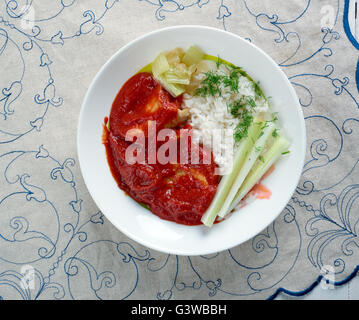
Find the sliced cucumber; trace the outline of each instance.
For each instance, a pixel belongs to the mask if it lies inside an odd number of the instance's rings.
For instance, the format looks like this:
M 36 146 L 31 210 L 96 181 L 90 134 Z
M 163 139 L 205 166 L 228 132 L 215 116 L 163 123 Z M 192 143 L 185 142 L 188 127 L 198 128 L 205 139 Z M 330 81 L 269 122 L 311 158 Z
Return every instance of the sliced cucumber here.
M 254 185 L 258 183 L 263 176 L 274 163 L 278 160 L 282 153 L 287 150 L 289 146 L 289 142 L 285 138 L 281 136 L 277 136 L 274 140 L 272 144 L 261 156 L 260 160 L 258 159 L 241 186 L 232 202 L 228 212 L 234 209 L 239 203 L 248 193 L 252 189 Z
M 241 168 L 247 156 L 252 148 L 260 133 L 263 122 L 253 121 L 249 128 L 247 137 L 243 138 L 235 154 L 232 171 L 227 175 L 223 176 L 219 184 L 216 194 L 209 207 L 206 211 L 201 220 L 204 225 L 211 227 L 213 224 L 235 180 L 239 171 Z
M 218 214 L 219 217 L 223 218 L 229 213 L 229 209 L 231 206 L 231 204 L 246 177 L 258 158 L 275 128 L 273 124 L 269 123 L 261 132 L 259 137 L 256 141 L 248 155 L 246 157 L 240 171 L 236 173 L 236 178 Z

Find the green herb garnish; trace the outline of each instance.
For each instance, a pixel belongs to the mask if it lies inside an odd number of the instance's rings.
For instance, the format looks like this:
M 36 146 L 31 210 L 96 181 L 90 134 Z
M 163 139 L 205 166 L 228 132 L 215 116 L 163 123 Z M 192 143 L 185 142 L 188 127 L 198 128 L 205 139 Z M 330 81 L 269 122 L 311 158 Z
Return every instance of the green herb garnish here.
M 234 139 L 237 144 L 242 139 L 248 136 L 248 130 L 253 121 L 252 111 L 257 105 L 255 100 L 257 97 L 261 97 L 265 98 L 260 88 L 258 83 L 254 82 L 247 74 L 247 73 L 240 68 L 230 64 L 225 63 L 230 72 L 229 75 L 219 75 L 211 71 L 204 73 L 205 77 L 201 82 L 200 86 L 196 90 L 194 95 L 204 97 L 211 96 L 213 97 L 222 95 L 223 87 L 234 93 L 238 93 L 239 89 L 239 80 L 241 75 L 252 81 L 255 93 L 255 97 L 243 97 L 231 103 L 227 103 L 227 111 L 232 115 L 239 118 L 240 120 L 234 131 Z M 218 57 L 217 57 L 216 61 L 214 56 L 212 60 L 216 62 L 217 69 L 223 64 L 223 60 Z M 265 123 L 262 129 L 269 125 Z M 260 135 L 260 136 L 264 134 L 263 130 Z M 245 109 L 247 105 L 249 109 Z M 274 119 L 268 122 L 277 120 Z
M 256 107 L 256 103 L 252 97 L 248 97 L 248 103 L 251 108 L 255 108 Z
M 242 112 L 241 116 L 241 120 L 240 123 L 236 126 L 234 134 L 234 138 L 236 143 L 237 143 L 243 138 L 248 136 L 248 129 L 252 123 L 253 121 L 253 117 L 246 109 Z
M 262 130 L 267 127 L 268 127 L 268 123 L 267 120 L 261 128 Z
M 240 100 L 235 101 L 231 104 L 227 104 L 227 110 L 234 116 L 239 116 L 240 114 L 240 110 L 244 109 L 245 105 L 243 104 L 242 99 Z
M 198 96 L 198 95 L 204 97 L 209 96 L 207 95 L 213 96 L 217 95 L 221 96 L 221 91 L 220 86 L 222 77 L 219 75 L 214 74 L 212 71 L 204 73 L 206 77 L 201 83 L 201 87 L 197 88 L 196 92 L 195 90 L 195 95 Z
M 273 122 L 273 123 L 277 121 L 278 119 L 275 115 L 274 118 L 271 120 L 266 120 L 264 125 L 263 125 L 261 129 L 263 129 L 267 127 L 268 127 L 268 123 Z M 275 131 L 278 129 L 273 130 Z M 274 136 L 276 135 L 271 134 Z M 277 134 L 277 133 L 278 132 L 274 133 Z
M 230 74 L 229 76 L 224 76 L 222 77 L 222 81 L 225 87 L 227 87 L 233 92 L 238 92 L 239 81 L 239 77 L 237 71 L 234 69 L 233 69 Z
M 242 76 L 247 78 L 251 81 L 253 81 L 252 78 L 250 78 L 246 72 L 239 67 L 233 66 L 232 68 L 238 73 Z
M 285 152 L 282 152 L 282 155 L 289 154 L 291 152 L 289 150 Z

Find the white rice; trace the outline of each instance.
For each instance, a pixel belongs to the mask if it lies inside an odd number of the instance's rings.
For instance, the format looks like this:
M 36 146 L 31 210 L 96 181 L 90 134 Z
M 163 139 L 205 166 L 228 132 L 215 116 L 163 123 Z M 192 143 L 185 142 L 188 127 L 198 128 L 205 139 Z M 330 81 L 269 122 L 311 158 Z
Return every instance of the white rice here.
M 191 117 L 189 122 L 193 128 L 194 141 L 201 143 L 206 147 L 212 149 L 213 156 L 220 169 L 219 174 L 224 174 L 231 168 L 233 159 L 233 149 L 235 148 L 233 134 L 235 128 L 240 121 L 240 119 L 232 115 L 228 110 L 227 104 L 232 103 L 244 96 L 251 97 L 256 103 L 256 107 L 250 111 L 254 117 L 261 113 L 265 113 L 269 110 L 268 102 L 263 98 L 257 98 L 255 92 L 252 81 L 243 76 L 239 76 L 239 88 L 238 93 L 233 93 L 227 88 L 221 85 L 221 96 L 209 96 L 204 97 L 185 94 L 183 102 L 183 108 L 189 108 Z M 229 75 L 228 67 L 221 65 L 215 72 L 222 75 Z M 204 72 L 196 76 L 197 81 L 205 78 Z

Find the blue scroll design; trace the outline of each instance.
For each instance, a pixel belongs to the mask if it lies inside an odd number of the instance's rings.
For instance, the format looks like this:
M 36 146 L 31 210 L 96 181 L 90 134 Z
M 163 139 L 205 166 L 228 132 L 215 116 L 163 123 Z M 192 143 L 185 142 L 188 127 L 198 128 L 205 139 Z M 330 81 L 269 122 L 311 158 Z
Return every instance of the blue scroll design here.
M 151 278 L 162 278 L 160 286 L 154 289 L 152 299 L 171 299 L 202 296 L 215 299 L 254 297 L 258 295 L 273 298 L 280 292 L 296 295 L 307 292 L 320 282 L 316 278 L 309 287 L 298 293 L 281 288 L 282 282 L 292 276 L 296 265 L 306 263 L 317 275 L 325 265 L 332 265 L 340 284 L 351 278 L 358 267 L 354 257 L 358 254 L 358 207 L 359 189 L 357 180 L 359 155 L 348 147 L 357 134 L 359 128 L 358 75 L 358 58 L 353 65 L 353 73 L 347 74 L 336 61 L 336 44 L 351 40 L 353 50 L 358 49 L 348 25 L 348 12 L 349 0 L 345 0 L 343 18 L 346 39 L 340 31 L 341 6 L 339 0 L 329 1 L 335 13 L 333 27 L 321 27 L 315 34 L 315 46 L 308 49 L 307 44 L 313 36 L 300 29 L 300 23 L 311 21 L 311 16 L 321 17 L 316 2 L 309 0 L 300 1 L 296 11 L 290 18 L 279 13 L 278 6 L 283 6 L 283 2 L 272 1 L 272 7 L 262 5 L 256 6 L 254 1 L 204 0 L 144 0 L 132 1 L 137 10 L 152 14 L 156 22 L 165 25 L 193 10 L 202 11 L 211 8 L 213 24 L 229 31 L 236 32 L 231 23 L 244 18 L 250 29 L 269 38 L 266 42 L 278 48 L 291 43 L 292 49 L 277 62 L 284 70 L 298 94 L 308 128 L 313 129 L 308 136 L 307 154 L 302 178 L 292 198 L 276 221 L 252 239 L 239 247 L 207 256 L 187 257 L 163 254 L 143 247 L 113 230 L 100 211 L 88 212 L 89 199 L 85 200 L 79 182 L 78 164 L 74 155 L 57 160 L 48 146 L 38 143 L 37 147 L 21 148 L 16 144 L 31 134 L 35 137 L 43 130 L 49 112 L 61 113 L 64 102 L 63 93 L 59 93 L 53 66 L 57 61 L 51 53 L 80 38 L 91 39 L 106 35 L 105 23 L 110 11 L 121 10 L 122 1 L 110 0 L 91 2 L 85 7 L 77 0 L 58 0 L 47 10 L 32 19 L 29 14 L 31 8 L 42 4 L 35 0 L 3 0 L 0 4 L 0 62 L 5 71 L 0 83 L 0 184 L 5 187 L 0 189 L 0 298 L 5 299 L 74 299 L 91 298 L 96 299 L 144 297 L 143 284 Z M 318 106 L 318 87 L 322 88 L 329 100 L 334 101 L 344 109 L 334 117 Z M 29 94 L 27 75 L 34 70 L 39 76 L 34 93 Z M 57 22 L 73 11 L 78 13 L 71 29 Z M 23 101 L 32 108 L 24 122 L 20 123 Z M 319 179 L 324 172 L 336 172 L 324 182 Z M 56 197 L 59 188 L 66 191 L 63 200 Z M 285 233 L 292 234 L 293 243 L 287 244 Z M 24 28 L 21 23 L 32 24 L 32 28 Z M 15 63 L 6 65 L 9 55 Z M 40 221 L 50 221 L 45 227 Z M 234 277 L 228 279 L 228 269 Z M 32 278 L 26 276 L 30 269 Z

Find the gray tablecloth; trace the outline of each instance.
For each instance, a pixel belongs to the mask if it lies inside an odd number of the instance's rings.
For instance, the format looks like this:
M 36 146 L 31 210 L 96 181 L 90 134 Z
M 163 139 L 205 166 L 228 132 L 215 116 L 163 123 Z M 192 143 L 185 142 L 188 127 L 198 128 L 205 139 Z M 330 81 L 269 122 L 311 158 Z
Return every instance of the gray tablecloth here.
M 215 0 L 87 0 L 35 1 L 5 0 L 0 3 L 0 290 L 0 296 L 5 299 L 244 299 L 263 299 L 272 297 L 282 289 L 294 294 L 305 293 L 315 282 L 327 287 L 344 282 L 356 271 L 359 255 L 358 229 L 359 207 L 359 162 L 358 45 L 355 39 L 355 20 L 349 18 L 355 1 Z M 308 139 L 305 165 L 300 183 L 293 197 L 277 220 L 250 241 L 231 250 L 207 256 L 187 257 L 162 254 L 142 246 L 124 236 L 109 223 L 93 202 L 82 179 L 76 153 L 76 128 L 82 100 L 91 81 L 100 68 L 121 46 L 149 31 L 178 24 L 200 24 L 224 29 L 242 36 L 268 52 L 283 69 L 297 91 L 305 115 Z M 320 281 L 323 275 L 328 281 Z

